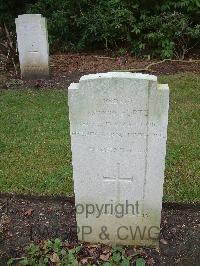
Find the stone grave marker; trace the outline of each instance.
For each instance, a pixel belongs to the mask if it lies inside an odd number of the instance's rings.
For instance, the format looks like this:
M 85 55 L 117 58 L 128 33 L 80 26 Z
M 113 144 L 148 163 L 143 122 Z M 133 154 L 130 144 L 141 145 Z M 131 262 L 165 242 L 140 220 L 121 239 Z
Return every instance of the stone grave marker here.
M 27 79 L 37 79 L 44 78 L 48 77 L 49 73 L 49 53 L 48 38 L 46 18 L 43 17 L 39 14 L 23 14 L 25 15 L 20 15 L 15 19 L 17 36 L 17 44 L 19 53 L 19 57 L 21 74 L 22 78 Z
M 71 84 L 68 91 L 68 98 L 72 155 L 73 173 L 76 208 L 76 215 L 79 240 L 96 243 L 100 242 L 108 244 L 137 245 L 148 246 L 158 246 L 158 240 L 160 229 L 164 175 L 167 132 L 169 99 L 169 89 L 167 84 L 157 84 L 157 76 L 137 73 L 123 73 L 113 72 L 111 73 L 95 74 L 83 76 L 78 83 Z

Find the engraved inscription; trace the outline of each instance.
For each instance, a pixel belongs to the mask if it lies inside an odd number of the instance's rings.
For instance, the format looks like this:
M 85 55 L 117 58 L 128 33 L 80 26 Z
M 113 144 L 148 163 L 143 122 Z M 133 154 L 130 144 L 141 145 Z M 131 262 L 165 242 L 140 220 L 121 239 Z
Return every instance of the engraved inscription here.
M 129 109 L 121 111 L 121 113 L 120 113 L 116 110 L 97 110 L 89 112 L 88 113 L 89 116 L 100 115 L 98 114 L 106 115 L 119 116 L 120 114 L 127 115 L 129 117 L 133 116 L 139 113 L 144 113 L 145 117 L 147 115 L 147 111 L 146 109 L 142 110 L 138 110 L 136 109 L 128 110 Z
M 92 146 L 88 147 L 89 151 L 94 152 L 98 151 L 99 152 L 106 153 L 111 152 L 109 153 L 122 152 L 126 152 L 130 153 L 134 151 L 132 148 L 116 147 L 99 147 Z
M 145 133 L 140 133 L 132 132 L 128 133 L 130 132 L 125 133 L 119 132 L 111 132 L 107 133 L 102 131 L 103 132 L 87 131 L 74 131 L 70 134 L 72 135 L 87 136 L 95 136 L 112 137 L 132 137 L 137 135 L 138 136 L 145 136 L 146 138 L 147 134 Z
M 123 98 L 120 99 L 116 98 L 104 98 L 103 100 L 105 104 L 125 104 L 123 105 L 128 104 L 133 104 L 135 101 L 135 99 L 129 99 L 125 98 L 127 99 Z

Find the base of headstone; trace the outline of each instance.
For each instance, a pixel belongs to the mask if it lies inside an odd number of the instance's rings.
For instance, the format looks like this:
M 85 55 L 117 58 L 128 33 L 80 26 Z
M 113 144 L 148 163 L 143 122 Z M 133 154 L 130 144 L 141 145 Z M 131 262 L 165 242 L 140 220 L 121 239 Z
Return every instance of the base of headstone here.
M 46 67 L 45 70 L 40 70 L 39 73 L 37 68 L 37 71 L 32 71 L 34 70 L 29 71 L 29 70 L 21 72 L 21 78 L 25 80 L 33 80 L 44 79 L 48 79 L 49 77 L 49 71 L 46 70 Z

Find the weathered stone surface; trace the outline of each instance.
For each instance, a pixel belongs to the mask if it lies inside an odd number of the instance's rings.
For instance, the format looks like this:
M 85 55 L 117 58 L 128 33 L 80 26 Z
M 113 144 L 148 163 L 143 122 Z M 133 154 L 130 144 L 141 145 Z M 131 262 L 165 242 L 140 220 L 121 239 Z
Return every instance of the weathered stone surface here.
M 23 79 L 38 79 L 48 77 L 49 73 L 49 52 L 47 30 L 46 19 L 39 14 L 23 14 L 25 15 L 20 15 L 16 18 L 15 22 L 16 24 L 17 40 L 19 55 L 21 75 Z
M 140 74 L 114 72 L 83 76 L 78 84 L 71 84 L 69 88 L 69 97 L 68 102 L 69 108 L 74 186 L 77 211 L 77 222 L 79 229 L 79 240 L 94 242 L 101 242 L 109 244 L 139 245 L 158 246 L 158 235 L 160 228 L 160 220 L 162 204 L 165 159 L 167 132 L 169 97 L 168 85 L 159 85 L 155 76 Z

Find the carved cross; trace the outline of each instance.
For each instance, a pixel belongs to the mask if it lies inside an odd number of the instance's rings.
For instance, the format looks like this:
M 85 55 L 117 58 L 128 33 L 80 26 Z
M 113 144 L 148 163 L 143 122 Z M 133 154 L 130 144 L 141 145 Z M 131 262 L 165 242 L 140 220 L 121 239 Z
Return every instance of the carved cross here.
M 111 181 L 112 182 L 116 182 L 117 190 L 117 200 L 119 203 L 120 199 L 120 182 L 125 182 L 125 181 L 129 182 L 133 182 L 133 177 L 128 178 L 128 177 L 123 178 L 119 176 L 121 175 L 120 172 L 120 163 L 117 163 L 117 175 L 112 177 L 108 176 L 103 176 L 103 179 L 107 182 Z

